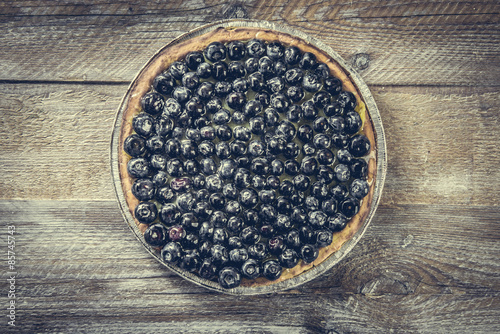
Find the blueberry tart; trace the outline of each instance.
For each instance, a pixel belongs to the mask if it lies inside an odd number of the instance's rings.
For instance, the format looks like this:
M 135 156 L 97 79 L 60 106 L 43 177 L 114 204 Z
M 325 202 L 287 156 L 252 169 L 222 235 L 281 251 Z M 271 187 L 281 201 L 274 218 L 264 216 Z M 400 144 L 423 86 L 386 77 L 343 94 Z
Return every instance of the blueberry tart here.
M 295 286 L 316 276 L 333 266 L 360 238 L 378 203 L 385 172 L 385 147 L 382 127 L 375 104 L 361 80 L 330 49 L 300 33 L 268 23 L 253 21 L 232 21 L 206 26 L 180 37 L 163 48 L 145 65 L 131 85 L 120 107 L 113 137 L 113 169 L 118 197 L 127 220 L 140 239 L 159 260 L 182 276 L 208 287 L 232 293 L 248 294 L 275 291 Z

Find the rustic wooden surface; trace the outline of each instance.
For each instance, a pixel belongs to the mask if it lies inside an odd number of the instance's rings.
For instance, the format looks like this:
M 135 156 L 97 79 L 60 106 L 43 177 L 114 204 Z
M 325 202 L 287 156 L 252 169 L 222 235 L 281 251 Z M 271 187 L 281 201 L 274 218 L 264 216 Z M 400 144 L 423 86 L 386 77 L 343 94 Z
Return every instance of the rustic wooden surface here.
M 0 332 L 39 333 L 236 333 L 500 333 L 500 111 L 500 7 L 497 1 L 317 1 L 301 0 L 235 1 L 195 0 L 173 1 L 45 1 L 1 0 L 0 7 L 0 239 L 1 253 Z M 235 297 L 212 292 L 177 277 L 153 259 L 137 241 L 122 218 L 113 192 L 109 163 L 111 131 L 115 113 L 131 79 L 154 52 L 175 37 L 200 25 L 225 18 L 263 19 L 288 24 L 326 42 L 356 69 L 371 89 L 385 125 L 388 150 L 388 175 L 379 209 L 363 239 L 346 258 L 326 274 L 294 290 L 265 296 Z M 15 307 L 15 328 L 9 325 L 7 244 L 9 224 L 15 226 Z

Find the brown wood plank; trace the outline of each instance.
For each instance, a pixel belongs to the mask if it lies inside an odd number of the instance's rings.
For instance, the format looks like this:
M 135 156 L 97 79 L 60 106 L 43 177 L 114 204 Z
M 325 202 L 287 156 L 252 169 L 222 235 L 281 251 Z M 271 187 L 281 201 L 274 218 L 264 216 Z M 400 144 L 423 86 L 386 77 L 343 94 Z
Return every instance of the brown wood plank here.
M 500 329 L 500 266 L 498 262 L 500 228 L 497 223 L 500 218 L 500 210 L 495 206 L 471 207 L 452 205 L 382 205 L 360 243 L 335 267 L 320 277 L 296 289 L 272 295 L 235 297 L 218 294 L 196 286 L 171 273 L 148 254 L 131 233 L 122 218 L 114 201 L 37 201 L 1 200 L 0 205 L 0 221 L 2 226 L 13 223 L 16 227 L 17 293 L 19 324 L 25 330 L 70 332 L 74 330 L 97 331 L 106 328 L 112 333 L 122 330 L 121 322 L 132 322 L 130 329 L 144 328 L 146 332 L 162 329 L 187 333 L 244 330 L 251 332 L 325 333 L 329 331 L 365 333 L 382 332 L 438 332 L 445 329 L 454 333 L 477 332 L 493 332 Z
M 374 86 L 372 91 L 381 113 L 386 132 L 388 151 L 388 174 L 382 199 L 385 203 L 404 204 L 416 203 L 429 204 L 495 205 L 500 202 L 500 183 L 491 181 L 500 179 L 500 148 L 497 143 L 496 134 L 499 127 L 500 94 L 493 88 L 427 87 L 386 87 Z M 2 84 L 0 88 L 0 106 L 3 116 L 0 120 L 0 144 L 2 151 L 0 158 L 0 194 L 0 198 L 51 199 L 114 199 L 109 165 L 110 139 L 115 113 L 126 90 L 127 85 L 33 84 Z
M 0 30 L 4 32 L 0 37 L 0 80 L 82 81 L 101 82 L 130 82 L 141 67 L 154 52 L 180 34 L 207 23 L 226 18 L 248 18 L 282 22 L 320 39 L 333 48 L 359 71 L 368 84 L 391 85 L 435 85 L 498 86 L 500 41 L 500 5 L 495 1 L 436 1 L 432 3 L 404 1 L 347 1 L 313 2 L 302 0 L 265 2 L 256 0 L 245 2 L 225 3 L 195 0 L 135 3 L 127 1 L 110 2 L 101 0 L 90 3 L 78 1 L 46 1 L 3 1 L 0 5 Z

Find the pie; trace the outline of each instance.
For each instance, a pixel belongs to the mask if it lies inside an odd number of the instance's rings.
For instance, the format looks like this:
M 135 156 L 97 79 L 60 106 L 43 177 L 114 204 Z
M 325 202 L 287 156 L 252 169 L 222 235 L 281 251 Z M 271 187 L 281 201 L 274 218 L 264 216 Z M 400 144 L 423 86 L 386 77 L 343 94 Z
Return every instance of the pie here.
M 364 97 L 351 75 L 327 52 L 297 36 L 275 29 L 247 26 L 215 25 L 212 29 L 169 44 L 152 57 L 133 82 L 122 104 L 118 128 L 117 167 L 120 183 L 120 194 L 141 238 L 161 261 L 178 273 L 206 286 L 225 291 L 233 291 L 276 285 L 296 278 L 327 261 L 365 225 L 373 207 L 377 177 L 377 134 Z

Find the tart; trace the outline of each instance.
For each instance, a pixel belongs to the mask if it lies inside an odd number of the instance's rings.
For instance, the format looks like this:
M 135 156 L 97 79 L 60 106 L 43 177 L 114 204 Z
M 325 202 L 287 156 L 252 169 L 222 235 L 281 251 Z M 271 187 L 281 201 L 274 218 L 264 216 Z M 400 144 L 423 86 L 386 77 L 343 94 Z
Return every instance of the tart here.
M 372 114 L 378 112 L 374 105 L 368 110 L 365 92 L 361 91 L 359 80 L 328 52 L 301 37 L 261 22 L 248 23 L 226 22 L 201 29 L 169 44 L 152 57 L 133 82 L 122 103 L 116 123 L 113 149 L 116 153 L 113 169 L 118 177 L 117 190 L 124 211 L 138 237 L 159 260 L 181 275 L 210 288 L 230 292 L 272 291 L 272 287 L 289 288 L 313 277 L 310 273 L 326 270 L 346 252 L 341 250 L 356 236 L 360 237 L 373 213 L 381 190 L 380 163 L 381 128 L 374 125 Z

